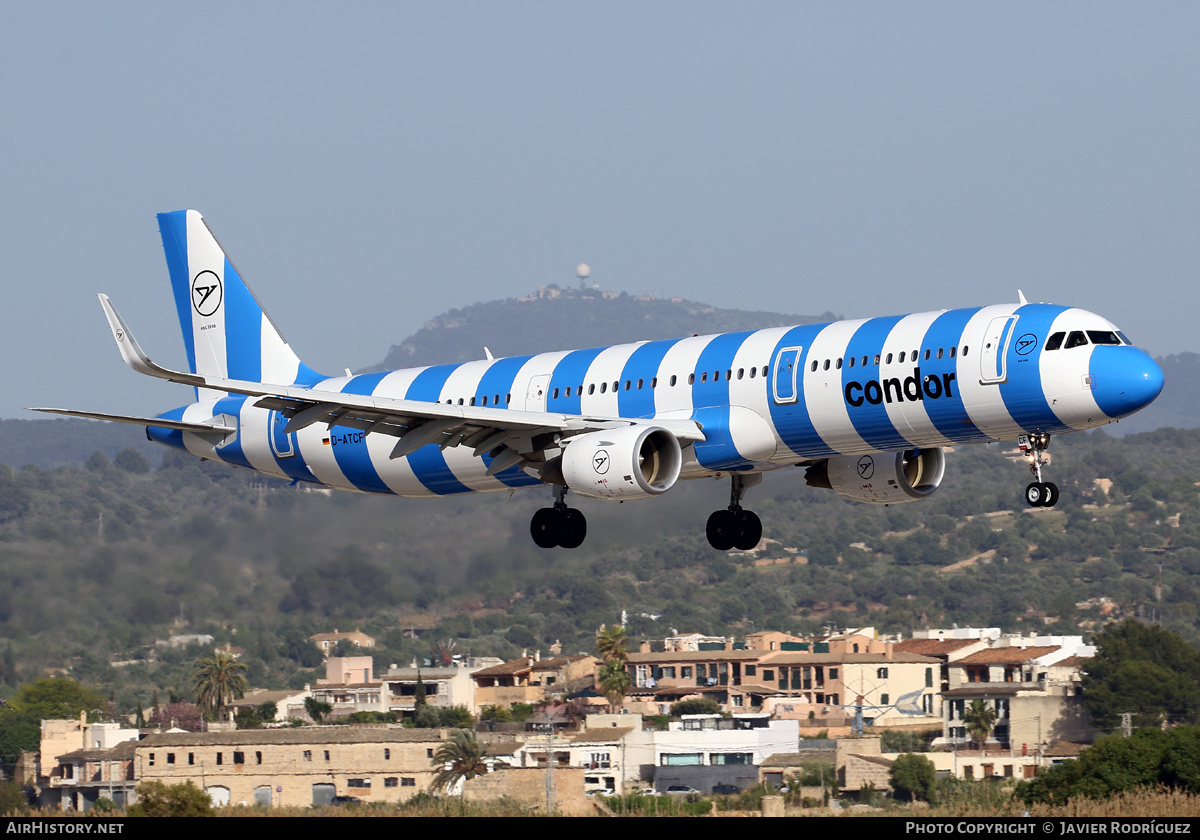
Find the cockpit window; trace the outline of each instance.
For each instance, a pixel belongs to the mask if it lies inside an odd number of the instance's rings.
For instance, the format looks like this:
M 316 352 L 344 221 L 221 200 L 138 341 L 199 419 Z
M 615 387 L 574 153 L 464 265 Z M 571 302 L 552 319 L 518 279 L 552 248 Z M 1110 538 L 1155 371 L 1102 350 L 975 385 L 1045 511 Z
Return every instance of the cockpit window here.
M 1087 339 L 1083 331 L 1071 331 L 1068 336 L 1065 347 L 1068 349 L 1087 345 Z
M 1119 345 L 1121 342 L 1116 333 L 1112 331 L 1106 331 L 1090 330 L 1086 332 L 1091 343 L 1097 345 Z
M 1063 341 L 1066 336 L 1065 332 L 1061 331 L 1053 334 L 1048 338 L 1044 347 L 1045 351 L 1051 351 L 1059 349 L 1062 345 Z
M 1123 331 L 1117 331 L 1117 334 L 1120 338 L 1124 344 L 1132 346 L 1134 344 Z

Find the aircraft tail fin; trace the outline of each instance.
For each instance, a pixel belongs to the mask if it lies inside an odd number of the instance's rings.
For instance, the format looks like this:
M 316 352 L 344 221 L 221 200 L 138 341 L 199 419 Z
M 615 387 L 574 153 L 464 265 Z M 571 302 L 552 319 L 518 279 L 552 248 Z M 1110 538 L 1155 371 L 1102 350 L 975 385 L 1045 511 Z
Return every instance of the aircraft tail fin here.
M 191 372 L 205 376 L 286 385 L 311 384 L 323 377 L 302 363 L 284 339 L 198 212 L 188 210 L 158 214 L 159 226 Z

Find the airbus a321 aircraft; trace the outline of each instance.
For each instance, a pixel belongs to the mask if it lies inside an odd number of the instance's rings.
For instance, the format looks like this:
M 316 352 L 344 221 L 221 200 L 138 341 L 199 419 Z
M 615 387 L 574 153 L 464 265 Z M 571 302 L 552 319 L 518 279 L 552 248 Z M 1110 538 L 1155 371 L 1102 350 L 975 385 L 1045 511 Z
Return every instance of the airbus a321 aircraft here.
M 767 470 L 804 465 L 806 483 L 867 504 L 897 504 L 929 497 L 943 481 L 946 446 L 1016 440 L 1026 453 L 1034 480 L 1025 490 L 1028 505 L 1053 506 L 1060 493 L 1042 475 L 1050 436 L 1105 425 L 1151 404 L 1164 386 L 1161 368 L 1108 320 L 1082 309 L 1028 302 L 939 311 L 501 358 L 361 375 L 323 376 L 301 362 L 262 308 L 197 211 L 187 210 L 157 216 L 189 362 L 189 373 L 165 369 L 148 359 L 107 297 L 99 296 L 123 360 L 137 372 L 195 387 L 196 401 L 151 418 L 57 409 L 36 410 L 143 425 L 150 439 L 208 458 L 283 478 L 337 489 L 417 497 L 549 486 L 554 504 L 536 511 L 530 527 L 537 546 L 577 548 L 587 535 L 584 515 L 566 504 L 567 490 L 591 498 L 620 501 L 650 498 L 669 491 L 681 478 L 729 477 L 730 506 L 708 517 L 707 540 L 718 550 L 753 548 L 761 538 L 761 522 L 741 501 Z

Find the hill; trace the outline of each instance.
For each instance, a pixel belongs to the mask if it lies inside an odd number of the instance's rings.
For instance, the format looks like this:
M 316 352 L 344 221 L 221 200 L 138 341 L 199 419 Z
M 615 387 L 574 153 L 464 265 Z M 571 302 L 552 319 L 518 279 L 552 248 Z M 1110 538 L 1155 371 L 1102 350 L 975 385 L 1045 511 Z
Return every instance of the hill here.
M 450 311 L 426 323 L 421 330 L 390 349 L 382 363 L 359 372 L 366 372 L 483 359 L 485 345 L 496 356 L 514 356 L 557 350 L 583 348 L 647 340 L 653 340 L 835 320 L 839 317 L 828 312 L 815 316 L 723 309 L 678 298 L 660 299 L 589 289 L 582 290 L 547 286 L 527 297 L 479 303 Z

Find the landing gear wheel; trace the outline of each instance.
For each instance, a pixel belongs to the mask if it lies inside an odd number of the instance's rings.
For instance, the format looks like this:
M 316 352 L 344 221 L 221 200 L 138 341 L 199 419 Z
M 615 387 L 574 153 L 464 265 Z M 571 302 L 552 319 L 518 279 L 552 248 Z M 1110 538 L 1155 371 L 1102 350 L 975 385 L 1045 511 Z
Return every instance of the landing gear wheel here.
M 541 548 L 552 548 L 559 545 L 562 531 L 562 518 L 556 508 L 542 508 L 535 513 L 532 519 L 530 527 L 531 535 L 536 545 Z
M 741 530 L 737 517 L 733 511 L 727 510 L 718 510 L 710 515 L 706 527 L 706 535 L 711 546 L 715 549 L 721 551 L 727 551 L 733 548 Z
M 1059 490 L 1056 484 L 1052 483 L 1045 483 L 1044 486 L 1046 494 L 1046 498 L 1042 505 L 1045 507 L 1051 507 L 1055 506 L 1059 498 Z
M 755 548 L 761 539 L 762 533 L 762 526 L 761 521 L 757 515 L 751 511 L 739 511 L 737 516 L 739 532 L 734 544 L 737 549 L 747 551 Z
M 567 508 L 561 511 L 560 522 L 561 534 L 559 540 L 559 545 L 564 548 L 571 549 L 578 548 L 585 539 L 587 531 L 586 517 L 579 510 Z
M 1030 507 L 1042 507 L 1048 495 L 1044 489 L 1044 485 L 1039 482 L 1029 483 L 1025 491 L 1025 499 Z

